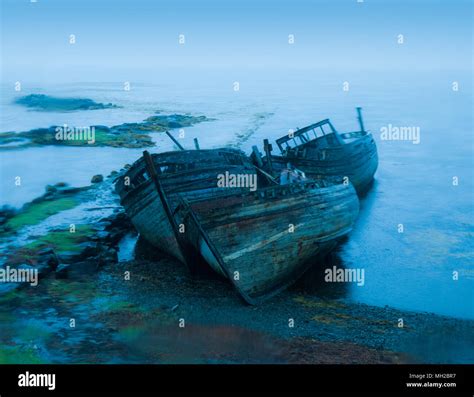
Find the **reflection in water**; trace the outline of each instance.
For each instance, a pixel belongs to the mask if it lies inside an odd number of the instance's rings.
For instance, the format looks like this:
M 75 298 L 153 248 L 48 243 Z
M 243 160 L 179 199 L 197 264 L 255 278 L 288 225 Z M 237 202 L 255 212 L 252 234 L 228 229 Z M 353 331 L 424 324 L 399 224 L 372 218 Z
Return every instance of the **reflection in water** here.
M 344 269 L 346 268 L 337 247 L 337 249 L 328 254 L 323 260 L 312 266 L 310 268 L 294 285 L 291 289 L 301 294 L 301 292 L 321 298 L 338 299 L 347 297 L 349 288 L 348 283 L 340 282 L 325 282 L 325 269 L 332 269 L 334 266 L 338 269 Z
M 121 262 L 129 261 L 134 259 L 135 249 L 138 238 L 138 235 L 135 233 L 126 234 L 118 244 L 118 261 Z

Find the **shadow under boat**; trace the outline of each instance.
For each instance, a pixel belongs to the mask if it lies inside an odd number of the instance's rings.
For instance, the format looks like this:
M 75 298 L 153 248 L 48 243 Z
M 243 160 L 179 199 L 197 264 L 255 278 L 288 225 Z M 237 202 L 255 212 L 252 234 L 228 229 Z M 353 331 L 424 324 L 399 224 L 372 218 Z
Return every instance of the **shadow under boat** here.
M 277 175 L 288 167 L 288 163 L 304 172 L 307 177 L 314 179 L 324 178 L 328 176 L 341 176 L 347 178 L 354 186 L 360 196 L 366 193 L 371 188 L 378 165 L 377 147 L 371 133 L 365 130 L 361 113 L 361 108 L 357 108 L 360 130 L 354 132 L 338 133 L 328 118 L 288 134 L 275 141 L 282 155 L 271 155 L 272 147 L 266 139 L 264 143 L 265 156 L 261 156 L 256 147 L 253 148 L 252 158 L 254 163 L 273 175 Z
M 337 241 L 349 233 L 358 214 L 359 204 L 353 187 L 340 182 L 324 180 L 325 181 L 311 181 L 295 184 L 262 188 L 255 192 L 249 192 L 237 195 L 231 194 L 207 195 L 191 200 L 182 200 L 177 212 L 178 219 L 186 227 L 186 240 L 196 252 L 200 253 L 214 270 L 228 278 L 247 303 L 257 304 L 281 291 L 297 280 L 314 262 L 324 257 L 337 245 Z
M 347 298 L 349 295 L 350 287 L 348 282 L 328 282 L 326 279 L 326 270 L 335 267 L 338 269 L 346 269 L 346 265 L 341 256 L 341 244 L 317 262 L 317 266 L 313 266 L 316 262 L 312 260 L 310 266 L 305 274 L 290 288 L 297 293 L 313 296 L 324 299 L 338 299 Z M 343 245 L 345 237 L 341 242 Z
M 350 232 L 358 213 L 359 203 L 354 187 L 340 178 L 328 178 L 285 185 L 279 185 L 269 174 L 255 166 L 243 152 L 233 149 L 213 149 L 209 150 L 186 150 L 150 155 L 147 151 L 116 183 L 116 189 L 120 196 L 121 202 L 136 228 L 153 246 L 170 254 L 186 264 L 194 271 L 201 257 L 218 273 L 229 279 L 245 301 L 251 304 L 257 304 L 279 292 L 297 280 L 317 258 L 322 258 L 336 246 L 338 241 Z M 216 187 L 219 176 L 226 173 L 243 176 L 256 175 L 258 183 L 257 191 L 249 191 L 248 187 Z

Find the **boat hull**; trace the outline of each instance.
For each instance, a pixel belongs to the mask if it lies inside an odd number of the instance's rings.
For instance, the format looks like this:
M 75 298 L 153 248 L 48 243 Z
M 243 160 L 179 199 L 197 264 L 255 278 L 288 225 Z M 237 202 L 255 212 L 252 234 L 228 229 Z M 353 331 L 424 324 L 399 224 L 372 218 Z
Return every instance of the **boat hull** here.
M 274 295 L 294 282 L 311 266 L 316 263 L 336 246 L 339 239 L 349 233 L 358 214 L 359 203 L 353 186 L 340 184 L 321 187 L 314 183 L 298 184 L 264 189 L 256 194 L 250 194 L 192 201 L 181 207 L 178 215 L 186 228 L 185 236 L 188 242 L 209 264 L 213 269 L 229 278 L 245 301 L 251 304 L 257 304 Z
M 255 174 L 255 170 L 244 153 L 231 149 L 208 150 L 172 152 L 151 155 L 157 171 L 169 167 L 169 172 L 164 171 L 160 176 L 160 181 L 166 194 L 171 211 L 175 210 L 180 197 L 191 197 L 202 192 L 215 190 L 219 175 L 228 172 L 239 174 Z M 153 181 L 148 177 L 144 160 L 139 158 L 132 166 L 128 172 L 116 181 L 116 190 L 121 199 L 121 203 L 140 235 L 157 248 L 185 263 L 185 259 L 177 241 L 170 221 L 167 216 Z
M 272 156 L 273 173 L 279 173 L 289 163 L 305 172 L 306 176 L 312 179 L 319 179 L 329 176 L 339 176 L 346 177 L 354 186 L 359 195 L 365 194 L 372 184 L 374 179 L 374 175 L 378 167 L 378 158 L 376 144 L 371 134 L 350 133 L 346 134 L 342 134 L 342 145 L 320 149 L 311 146 L 311 141 L 306 147 L 303 155 Z M 345 135 L 350 136 L 357 135 L 344 140 Z M 265 157 L 264 162 L 268 164 Z

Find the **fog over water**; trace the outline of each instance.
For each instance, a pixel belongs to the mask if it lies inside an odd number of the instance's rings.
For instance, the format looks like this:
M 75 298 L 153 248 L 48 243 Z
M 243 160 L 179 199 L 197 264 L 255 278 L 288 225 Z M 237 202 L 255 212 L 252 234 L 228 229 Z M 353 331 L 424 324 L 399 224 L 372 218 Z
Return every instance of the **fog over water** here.
M 115 18 L 107 18 L 107 8 L 92 2 L 51 2 L 32 3 L 2 2 L 3 14 L 9 16 L 2 28 L 10 33 L 1 38 L 5 66 L 2 70 L 0 132 L 19 132 L 52 125 L 91 126 L 139 122 L 157 112 L 202 115 L 215 119 L 186 129 L 182 145 L 191 149 L 196 136 L 202 148 L 236 146 L 249 153 L 253 144 L 261 145 L 263 138 L 276 139 L 291 130 L 328 117 L 340 132 L 357 129 L 355 106 L 362 106 L 366 128 L 373 133 L 379 150 L 379 167 L 373 188 L 361 202 L 361 215 L 348 241 L 343 244 L 339 254 L 345 267 L 365 268 L 365 287 L 350 285 L 341 297 L 376 305 L 429 312 L 474 319 L 474 240 L 473 132 L 472 111 L 472 27 L 469 21 L 470 3 L 460 1 L 456 7 L 443 6 L 442 2 L 368 2 L 341 6 L 322 2 L 320 8 L 303 1 L 300 7 L 290 7 L 281 2 L 257 6 L 245 1 L 241 7 L 232 2 L 225 8 L 210 1 L 198 9 L 185 1 L 179 11 L 166 1 L 159 7 L 152 2 L 115 2 Z M 93 174 L 108 174 L 139 158 L 143 149 L 50 146 L 1 151 L 0 203 L 18 207 L 43 193 L 45 185 L 64 181 L 75 186 L 88 185 Z M 64 97 L 80 97 L 118 105 L 122 108 L 62 113 L 32 111 L 13 103 L 15 98 L 33 93 Z M 390 126 L 419 128 L 419 143 L 381 139 L 381 131 Z M 157 145 L 152 152 L 174 149 L 165 134 L 152 134 Z M 178 45 L 178 34 L 186 35 L 186 45 Z M 69 35 L 75 33 L 78 41 L 73 45 L 68 43 Z M 22 187 L 14 186 L 14 177 L 22 176 Z M 295 44 L 288 45 L 288 34 L 295 34 Z M 405 42 L 397 44 L 397 35 L 403 33 Z M 131 82 L 131 91 L 124 91 L 124 82 Z M 15 91 L 14 83 L 21 81 L 21 92 Z M 349 91 L 343 91 L 343 82 L 349 82 Z M 453 271 L 459 272 L 459 280 L 453 281 Z M 403 224 L 404 232 L 398 233 L 398 224 Z M 458 82 L 459 90 L 453 90 L 453 82 Z

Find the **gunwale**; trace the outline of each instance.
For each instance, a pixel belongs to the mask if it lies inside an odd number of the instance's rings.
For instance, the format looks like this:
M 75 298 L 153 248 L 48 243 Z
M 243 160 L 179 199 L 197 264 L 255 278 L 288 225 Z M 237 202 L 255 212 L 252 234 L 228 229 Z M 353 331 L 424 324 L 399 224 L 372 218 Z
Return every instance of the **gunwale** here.
M 272 166 L 281 167 L 289 163 L 306 173 L 309 177 L 314 179 L 323 178 L 330 176 L 348 177 L 353 184 L 358 194 L 363 195 L 367 191 L 374 179 L 374 176 L 378 167 L 378 157 L 376 145 L 370 132 L 355 132 L 339 134 L 340 133 L 334 132 L 343 138 L 343 144 L 321 148 L 320 151 L 325 151 L 325 158 L 323 159 L 305 157 L 288 154 L 276 155 L 271 155 Z M 314 140 L 310 141 L 298 146 L 299 151 L 308 148 L 316 144 L 318 139 L 324 139 L 325 135 Z M 343 137 L 347 135 L 359 134 L 359 136 L 348 138 Z M 267 156 L 263 156 L 263 161 L 268 166 L 268 161 Z M 316 152 L 317 148 L 311 148 Z

